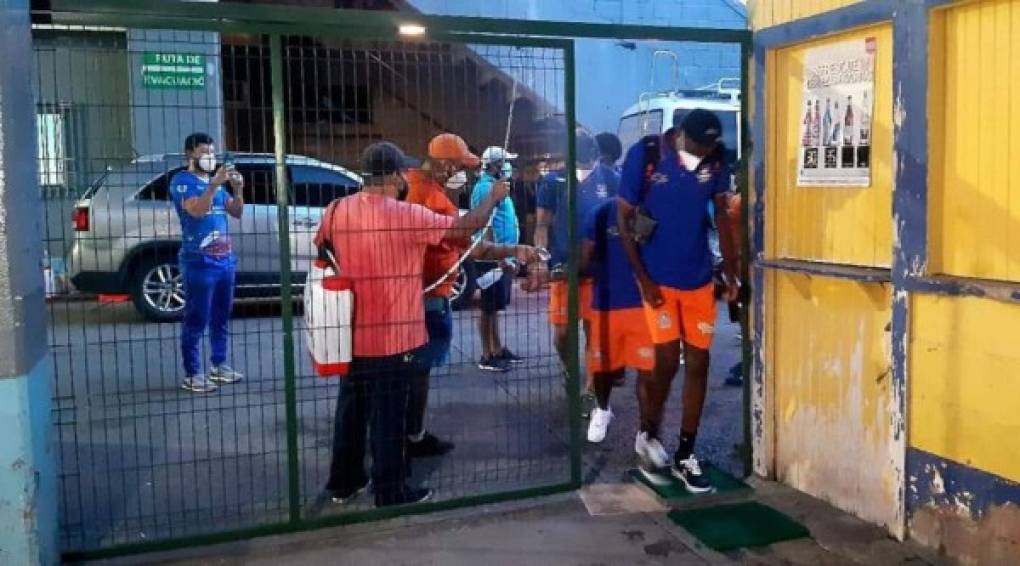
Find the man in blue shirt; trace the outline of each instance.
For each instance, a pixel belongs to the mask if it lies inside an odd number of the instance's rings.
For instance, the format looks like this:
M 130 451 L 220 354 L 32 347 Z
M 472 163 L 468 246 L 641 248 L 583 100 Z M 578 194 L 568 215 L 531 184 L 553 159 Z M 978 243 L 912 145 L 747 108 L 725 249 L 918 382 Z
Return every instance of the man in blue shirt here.
M 538 190 L 535 243 L 536 247 L 549 249 L 551 257 L 549 265 L 553 275 L 550 285 L 550 321 L 554 329 L 554 343 L 562 361 L 566 360 L 566 341 L 569 322 L 567 310 L 568 290 L 565 271 L 570 254 L 568 200 L 567 183 L 563 172 L 553 172 L 545 176 Z M 588 132 L 578 129 L 575 135 L 577 174 L 575 209 L 576 224 L 578 231 L 582 230 L 587 214 L 601 203 L 616 196 L 619 178 L 613 169 L 600 160 L 600 151 L 595 141 Z M 587 321 L 591 302 L 592 281 L 582 273 L 578 289 L 581 320 Z M 590 392 L 592 384 L 588 382 L 586 389 Z
M 185 154 L 188 161 L 188 168 L 175 174 L 170 182 L 170 192 L 182 229 L 182 242 L 179 259 L 186 299 L 184 313 L 181 346 L 185 375 L 181 388 L 190 391 L 204 393 L 215 391 L 218 383 L 230 384 L 239 381 L 243 376 L 225 363 L 229 333 L 228 324 L 233 302 L 235 258 L 232 253 L 227 214 L 237 219 L 243 215 L 244 202 L 240 192 L 243 187 L 243 179 L 231 166 L 217 166 L 212 137 L 202 133 L 193 133 L 185 139 Z M 201 339 L 207 327 L 210 332 L 211 366 L 207 376 L 201 372 Z M 232 191 L 225 190 L 228 183 Z
M 649 330 L 655 343 L 655 368 L 642 407 L 642 426 L 635 443 L 636 451 L 649 468 L 666 469 L 670 461 L 659 439 L 661 412 L 682 355 L 686 358 L 682 420 L 678 447 L 673 458 L 671 473 L 693 493 L 707 492 L 712 489 L 692 451 L 707 391 L 709 350 L 717 321 L 706 206 L 714 200 L 723 257 L 727 301 L 735 300 L 738 292 L 736 255 L 729 220 L 728 196 L 731 183 L 721 138 L 722 130 L 719 118 L 707 110 L 691 110 L 681 125 L 676 147 L 663 148 L 661 160 L 643 141 L 628 150 L 622 171 L 618 224 L 624 245 L 641 290 Z M 633 231 L 640 212 L 655 223 L 639 248 Z
M 602 443 L 613 415 L 608 403 L 614 382 L 623 377 L 626 368 L 631 367 L 638 371 L 637 387 L 638 399 L 644 398 L 654 367 L 654 347 L 645 319 L 640 292 L 622 243 L 617 225 L 617 204 L 615 199 L 608 199 L 592 210 L 584 221 L 581 263 L 581 269 L 592 276 L 593 285 L 589 316 L 590 323 L 587 342 L 587 364 L 597 404 L 592 413 L 588 431 L 588 442 Z
M 481 298 L 480 332 L 483 355 L 477 367 L 485 371 L 502 372 L 510 371 L 510 364 L 520 364 L 524 360 L 502 345 L 498 327 L 498 316 L 510 303 L 516 266 L 511 259 L 500 263 L 476 262 L 480 274 L 478 280 L 482 287 Z M 471 208 L 475 209 L 485 201 L 497 181 L 509 181 L 513 170 L 509 161 L 519 157 L 502 148 L 493 146 L 486 149 L 481 156 L 483 171 L 471 194 Z M 519 242 L 520 234 L 517 214 L 512 199 L 508 197 L 502 200 L 495 210 L 491 230 L 477 237 L 489 238 L 496 245 L 516 246 Z M 498 277 L 494 282 L 486 281 L 486 274 Z

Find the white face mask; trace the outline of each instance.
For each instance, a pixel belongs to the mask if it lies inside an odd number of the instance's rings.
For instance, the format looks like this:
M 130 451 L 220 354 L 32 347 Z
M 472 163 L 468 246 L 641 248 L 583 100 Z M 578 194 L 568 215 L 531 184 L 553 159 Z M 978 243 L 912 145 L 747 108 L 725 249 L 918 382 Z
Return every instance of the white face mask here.
M 577 182 L 582 182 L 587 179 L 588 176 L 592 173 L 593 169 L 585 169 L 580 168 L 576 169 Z
M 467 174 L 463 171 L 459 171 L 456 173 L 447 180 L 445 185 L 447 189 L 454 190 L 458 190 L 462 188 L 467 182 Z
M 198 168 L 203 171 L 207 173 L 213 173 L 216 167 L 217 163 L 215 154 L 209 153 L 205 154 L 202 154 L 198 161 Z
M 679 157 L 685 168 L 689 171 L 696 171 L 702 160 L 702 159 L 684 150 L 679 150 L 678 153 Z

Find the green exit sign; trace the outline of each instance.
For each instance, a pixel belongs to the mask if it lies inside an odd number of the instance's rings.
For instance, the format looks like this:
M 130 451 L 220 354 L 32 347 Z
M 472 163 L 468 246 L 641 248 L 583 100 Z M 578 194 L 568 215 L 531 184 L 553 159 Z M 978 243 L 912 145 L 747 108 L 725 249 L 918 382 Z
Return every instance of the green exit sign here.
M 206 85 L 206 56 L 201 54 L 174 53 L 162 52 L 145 52 L 143 55 L 142 74 L 143 87 L 157 89 L 174 89 L 191 90 L 204 89 Z

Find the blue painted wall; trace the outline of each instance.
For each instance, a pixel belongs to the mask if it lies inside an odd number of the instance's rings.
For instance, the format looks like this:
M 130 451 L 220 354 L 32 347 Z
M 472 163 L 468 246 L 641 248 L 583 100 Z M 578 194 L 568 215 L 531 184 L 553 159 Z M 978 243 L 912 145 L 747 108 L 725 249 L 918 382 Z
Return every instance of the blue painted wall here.
M 680 87 L 697 88 L 717 81 L 721 78 L 740 78 L 739 46 L 660 42 L 637 42 L 634 49 L 628 49 L 611 40 L 578 40 L 576 52 L 577 76 L 577 120 L 595 131 L 616 131 L 619 116 L 629 106 L 637 102 L 641 93 L 650 89 L 652 53 L 657 49 L 672 49 L 680 55 Z M 424 13 L 447 15 L 602 23 L 743 29 L 747 27 L 746 8 L 737 0 L 484 0 L 410 0 L 410 4 Z M 661 58 L 655 76 L 656 91 L 672 86 L 669 65 Z M 562 87 L 557 83 L 557 95 L 546 98 L 562 98 Z M 557 99 L 548 101 L 560 107 L 562 101 Z

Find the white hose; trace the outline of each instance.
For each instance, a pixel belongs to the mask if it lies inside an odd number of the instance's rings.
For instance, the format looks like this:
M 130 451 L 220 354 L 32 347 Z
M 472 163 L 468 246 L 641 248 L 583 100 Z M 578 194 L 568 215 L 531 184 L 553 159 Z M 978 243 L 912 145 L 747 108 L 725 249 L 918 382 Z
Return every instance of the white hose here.
M 484 233 L 491 229 L 497 210 L 495 207 L 489 216 L 485 225 L 481 230 L 483 236 L 475 239 L 460 257 L 456 263 L 443 275 L 434 282 L 423 289 L 423 294 L 427 294 L 434 290 L 450 277 L 454 275 L 471 255 L 484 238 Z M 511 99 L 509 109 L 503 147 L 504 154 L 508 152 L 510 132 L 516 101 L 517 82 L 514 77 L 512 85 Z

